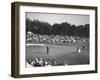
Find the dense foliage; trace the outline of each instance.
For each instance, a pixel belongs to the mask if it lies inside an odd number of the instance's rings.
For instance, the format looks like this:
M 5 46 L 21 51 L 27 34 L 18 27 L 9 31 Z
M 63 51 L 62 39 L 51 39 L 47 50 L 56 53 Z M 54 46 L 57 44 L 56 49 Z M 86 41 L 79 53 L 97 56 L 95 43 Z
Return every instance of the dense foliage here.
M 56 23 L 52 25 L 51 26 L 48 22 L 44 22 L 37 20 L 32 21 L 28 19 L 26 19 L 26 30 L 27 32 L 30 31 L 34 33 L 36 33 L 42 35 L 46 34 L 47 35 L 59 35 L 66 36 L 64 35 L 71 36 L 85 37 L 89 38 L 89 24 L 81 25 L 78 26 L 74 25 L 69 24 L 71 23 L 65 22 L 64 22 L 60 24 Z

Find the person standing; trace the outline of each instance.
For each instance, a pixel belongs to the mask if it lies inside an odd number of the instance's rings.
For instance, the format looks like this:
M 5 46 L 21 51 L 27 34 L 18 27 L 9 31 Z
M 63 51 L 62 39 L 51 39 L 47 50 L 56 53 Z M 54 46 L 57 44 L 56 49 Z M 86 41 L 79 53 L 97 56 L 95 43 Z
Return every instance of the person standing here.
M 83 42 L 83 52 L 85 49 L 85 42 Z
M 49 52 L 49 48 L 50 47 L 46 46 L 47 54 L 48 56 Z
M 79 53 L 81 53 L 81 50 L 78 46 L 77 51 Z

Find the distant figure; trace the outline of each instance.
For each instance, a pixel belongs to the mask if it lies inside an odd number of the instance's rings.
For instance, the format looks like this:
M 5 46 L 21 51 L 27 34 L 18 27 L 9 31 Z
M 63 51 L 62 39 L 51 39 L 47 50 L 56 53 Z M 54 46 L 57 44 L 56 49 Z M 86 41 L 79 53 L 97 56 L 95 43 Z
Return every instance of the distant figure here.
M 81 49 L 79 48 L 78 52 L 81 53 Z
M 83 45 L 83 52 L 85 48 L 85 45 Z
M 46 46 L 47 52 L 48 55 L 49 53 L 49 48 L 50 47 Z
M 77 48 L 77 52 L 80 53 L 81 53 L 81 49 L 79 48 Z
M 85 43 L 83 43 L 83 48 L 82 46 L 84 52 L 85 48 Z

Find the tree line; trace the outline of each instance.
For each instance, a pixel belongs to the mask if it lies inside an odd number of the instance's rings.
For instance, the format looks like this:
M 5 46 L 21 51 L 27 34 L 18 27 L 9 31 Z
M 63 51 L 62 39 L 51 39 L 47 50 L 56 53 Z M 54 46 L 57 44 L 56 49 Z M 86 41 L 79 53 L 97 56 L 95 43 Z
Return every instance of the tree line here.
M 52 25 L 51 25 L 47 22 L 37 20 L 31 21 L 33 20 L 26 19 L 26 32 L 31 31 L 31 32 L 43 35 L 45 34 L 50 35 L 57 35 L 66 36 L 64 35 L 70 36 L 85 37 L 89 38 L 89 24 L 82 25 L 76 26 L 77 25 L 72 25 L 66 21 L 67 22 L 59 23 L 61 24 L 56 23 Z

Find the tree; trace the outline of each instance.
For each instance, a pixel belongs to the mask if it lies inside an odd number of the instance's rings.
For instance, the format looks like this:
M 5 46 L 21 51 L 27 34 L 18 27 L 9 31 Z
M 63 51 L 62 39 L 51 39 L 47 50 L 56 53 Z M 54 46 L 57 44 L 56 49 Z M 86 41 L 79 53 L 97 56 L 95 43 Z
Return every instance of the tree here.
M 32 21 L 28 19 L 26 19 L 26 30 L 27 32 L 30 31 L 34 33 L 44 35 L 44 34 L 51 35 L 59 35 L 66 36 L 64 35 L 71 36 L 85 37 L 89 37 L 89 24 L 81 25 L 77 26 L 75 25 L 71 25 L 71 24 L 67 22 L 62 22 L 64 23 L 58 24 L 56 23 L 51 26 L 48 22 L 45 22 L 37 20 Z

